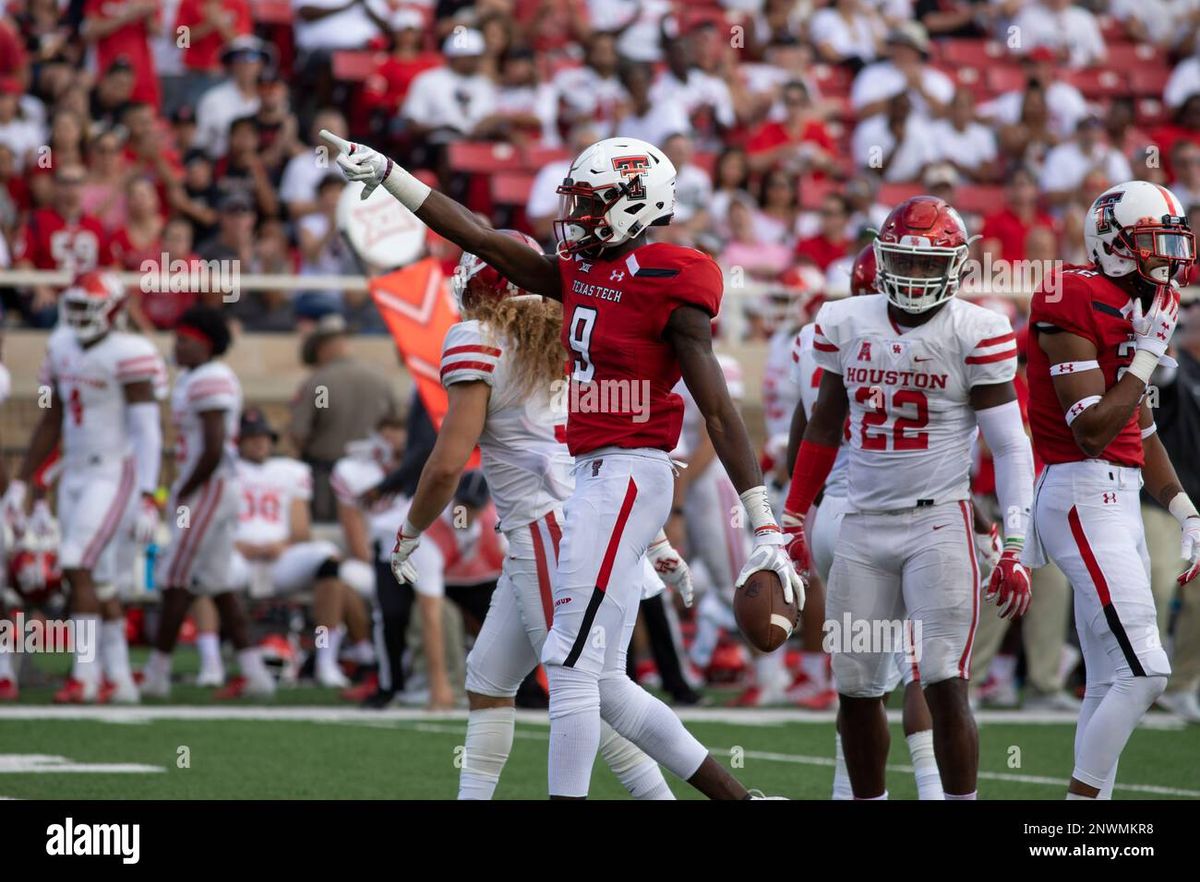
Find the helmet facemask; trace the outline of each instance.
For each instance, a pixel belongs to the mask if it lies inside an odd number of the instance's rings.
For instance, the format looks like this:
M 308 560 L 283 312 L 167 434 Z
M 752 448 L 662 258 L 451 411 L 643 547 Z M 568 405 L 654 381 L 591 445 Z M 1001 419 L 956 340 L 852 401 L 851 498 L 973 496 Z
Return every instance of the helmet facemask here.
M 1165 216 L 1158 221 L 1139 222 L 1118 232 L 1114 244 L 1114 251 L 1123 251 L 1125 256 L 1133 262 L 1138 276 L 1156 289 L 1171 282 L 1180 272 L 1187 269 L 1195 259 L 1195 238 L 1185 217 Z
M 950 247 L 881 242 L 878 238 L 874 244 L 877 267 L 876 283 L 878 290 L 885 294 L 890 302 L 905 312 L 922 313 L 953 297 L 957 291 L 968 252 L 966 245 Z
M 70 289 L 63 294 L 61 309 L 63 321 L 72 331 L 80 343 L 85 345 L 98 339 L 113 328 L 115 315 L 120 307 L 120 302 L 98 298 L 78 289 Z
M 560 197 L 559 219 L 554 222 L 555 235 L 558 242 L 558 253 L 560 257 L 597 250 L 613 239 L 615 232 L 607 216 L 622 197 L 630 194 L 630 183 L 637 183 L 638 177 L 631 182 L 609 187 L 602 193 L 598 192 L 589 184 L 565 183 L 556 190 Z

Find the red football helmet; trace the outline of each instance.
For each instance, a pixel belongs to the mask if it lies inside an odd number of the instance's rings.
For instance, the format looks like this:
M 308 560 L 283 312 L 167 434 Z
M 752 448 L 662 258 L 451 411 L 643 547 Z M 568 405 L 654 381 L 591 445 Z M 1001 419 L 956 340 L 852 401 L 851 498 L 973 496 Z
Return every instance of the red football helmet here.
M 906 200 L 895 207 L 885 220 L 873 246 L 877 267 L 877 286 L 892 304 L 907 312 L 917 313 L 925 312 L 954 296 L 958 289 L 968 255 L 968 236 L 964 222 L 958 212 L 943 200 L 930 196 L 917 196 Z
M 44 604 L 62 589 L 62 576 L 57 556 L 58 540 L 57 530 L 42 532 L 27 529 L 18 534 L 10 534 L 7 565 L 8 583 L 28 604 L 39 606 Z
M 73 331 L 80 342 L 85 344 L 94 341 L 116 326 L 127 301 L 127 292 L 118 277 L 110 271 L 94 270 L 79 274 L 70 286 L 62 293 L 61 308 L 64 321 Z
M 464 301 L 467 295 L 498 298 L 528 298 L 541 296 L 528 294 L 501 275 L 496 269 L 474 254 L 464 252 L 461 257 L 451 279 L 451 289 L 460 314 L 464 311 Z M 543 253 L 540 245 L 532 237 L 515 230 L 503 229 L 497 231 L 528 246 L 539 253 Z
M 851 270 L 850 281 L 850 296 L 856 296 L 879 293 L 877 278 L 877 262 L 874 244 L 873 243 L 862 248 L 855 259 Z

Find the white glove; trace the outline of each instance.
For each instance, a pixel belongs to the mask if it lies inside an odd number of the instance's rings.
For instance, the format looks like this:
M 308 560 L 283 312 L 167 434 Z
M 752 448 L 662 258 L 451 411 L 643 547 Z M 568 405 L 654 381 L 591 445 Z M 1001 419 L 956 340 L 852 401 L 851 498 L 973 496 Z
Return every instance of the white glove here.
M 131 533 L 132 538 L 137 544 L 145 547 L 153 543 L 157 533 L 159 522 L 159 510 L 153 498 L 146 494 L 142 494 L 139 501 L 139 507 L 132 526 Z
M 685 607 L 689 608 L 693 605 L 694 593 L 689 567 L 677 550 L 671 545 L 664 534 L 660 532 L 659 536 L 648 548 L 646 554 L 662 581 L 678 593 L 683 600 Z
M 776 573 L 782 584 L 785 600 L 790 603 L 795 599 L 798 608 L 802 610 L 805 602 L 805 582 L 795 569 L 789 556 L 786 546 L 789 537 L 780 531 L 764 532 L 756 534 L 754 547 L 735 584 L 735 588 L 741 587 L 751 574 L 760 570 L 771 570 Z
M 418 575 L 416 568 L 408 559 L 420 543 L 420 533 L 405 520 L 398 532 L 396 544 L 391 555 L 391 570 L 399 583 L 415 583 Z
M 44 536 L 52 534 L 57 526 L 48 501 L 43 499 L 35 502 L 28 520 L 25 526 L 31 534 L 38 536 Z
M 1134 298 L 1132 321 L 1136 350 L 1152 353 L 1157 359 L 1161 359 L 1165 354 L 1178 321 L 1180 296 L 1176 286 L 1173 284 L 1160 289 L 1148 311 L 1143 309 L 1140 298 Z
M 18 480 L 11 480 L 0 504 L 0 516 L 9 527 L 15 532 L 19 532 L 24 526 L 25 517 L 24 507 L 27 490 L 25 482 Z
M 989 584 L 991 574 L 1001 558 L 1003 547 L 998 524 L 993 523 L 988 533 L 974 532 L 975 547 L 981 585 L 985 586 Z
M 364 183 L 359 199 L 365 200 L 381 184 L 394 166 L 391 160 L 366 145 L 350 142 L 324 129 L 318 134 L 329 146 L 339 153 L 336 162 L 348 180 Z
M 1182 542 L 1181 557 L 1189 562 L 1189 566 L 1178 578 L 1178 584 L 1185 585 L 1200 576 L 1200 516 L 1193 516 L 1187 518 L 1182 525 Z

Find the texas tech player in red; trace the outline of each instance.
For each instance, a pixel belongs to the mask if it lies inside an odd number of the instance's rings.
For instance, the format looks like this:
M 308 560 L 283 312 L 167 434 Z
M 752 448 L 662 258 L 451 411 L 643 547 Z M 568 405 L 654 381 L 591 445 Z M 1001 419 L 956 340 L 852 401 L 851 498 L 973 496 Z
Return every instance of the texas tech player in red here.
M 636 686 L 624 673 L 625 653 L 640 598 L 642 557 L 668 517 L 673 493 L 672 465 L 668 455 L 679 437 L 683 402 L 670 390 L 682 375 L 696 400 L 718 455 L 740 495 L 756 534 L 756 545 L 738 583 L 762 568 L 775 570 L 787 590 L 802 593 L 804 587 L 783 550 L 783 537 L 768 504 L 758 464 L 711 347 L 711 321 L 719 309 L 723 281 L 714 261 L 690 248 L 646 242 L 647 228 L 669 222 L 674 210 L 675 168 L 657 148 L 635 139 L 614 138 L 591 145 L 574 161 L 562 186 L 558 255 L 547 256 L 480 224 L 468 210 L 419 182 L 385 156 L 321 133 L 342 154 L 337 162 L 351 180 L 364 182 L 364 195 L 381 185 L 435 231 L 493 266 L 520 289 L 563 301 L 564 345 L 572 359 L 567 440 L 575 461 L 576 486 L 567 503 L 555 579 L 553 623 L 541 653 L 551 690 L 550 794 L 554 797 L 585 798 L 599 741 L 601 718 L 667 768 L 713 798 L 746 798 L 748 792 L 714 761 L 667 707 Z
M 1052 561 L 1066 574 L 1074 589 L 1075 619 L 1087 670 L 1087 685 L 1075 741 L 1075 766 L 1067 798 L 1109 798 L 1114 784 L 1119 756 L 1134 728 L 1165 687 L 1171 669 L 1159 638 L 1139 497 L 1142 485 L 1180 520 L 1187 571 L 1178 578 L 1182 585 L 1200 574 L 1200 517 L 1179 483 L 1155 428 L 1150 401 L 1143 400 L 1152 373 L 1163 357 L 1178 318 L 1179 296 L 1172 279 L 1195 260 L 1194 238 L 1180 202 L 1167 188 L 1134 180 L 1111 188 L 1095 200 L 1085 221 L 1085 243 L 1092 265 L 1066 268 L 1050 277 L 1031 301 L 1029 353 L 1030 419 L 1036 451 L 1047 465 L 1039 479 L 1033 513 L 1033 530 L 1023 560 L 1033 567 Z

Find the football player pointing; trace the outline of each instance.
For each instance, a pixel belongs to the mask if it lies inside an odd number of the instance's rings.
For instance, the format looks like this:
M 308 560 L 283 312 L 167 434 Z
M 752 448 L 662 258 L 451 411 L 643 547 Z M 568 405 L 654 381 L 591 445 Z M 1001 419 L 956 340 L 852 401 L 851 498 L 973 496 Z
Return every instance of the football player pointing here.
M 1031 301 L 1029 358 L 1030 418 L 1035 447 L 1047 466 L 1039 481 L 1033 516 L 1034 529 L 1024 559 L 1034 567 L 1053 560 L 1072 582 L 1075 619 L 1087 671 L 1087 684 L 1075 740 L 1075 766 L 1067 798 L 1109 798 L 1114 784 L 1119 756 L 1134 728 L 1164 688 L 1171 670 L 1159 636 L 1149 578 L 1149 561 L 1138 499 L 1142 485 L 1180 521 L 1187 569 L 1179 578 L 1181 585 L 1200 575 L 1200 515 L 1182 488 L 1156 431 L 1150 402 L 1143 399 L 1153 371 L 1164 355 L 1178 318 L 1179 296 L 1173 278 L 1195 260 L 1194 238 L 1179 200 L 1165 187 L 1134 180 L 1111 188 L 1094 201 L 1084 225 L 1085 246 L 1092 265 L 1066 268 L 1050 277 Z
M 321 133 L 342 154 L 337 161 L 349 179 L 364 182 L 364 196 L 380 184 L 435 231 L 492 266 L 519 289 L 563 301 L 563 344 L 572 358 L 567 443 L 576 460 L 574 490 L 567 501 L 554 585 L 554 620 L 541 653 L 551 688 L 550 796 L 586 798 L 603 720 L 667 768 L 713 798 L 747 799 L 747 791 L 715 761 L 666 706 L 635 685 L 624 673 L 625 652 L 640 600 L 643 558 L 669 515 L 674 479 L 668 451 L 678 442 L 683 401 L 670 390 L 682 375 L 698 404 L 717 453 L 740 494 L 757 541 L 739 581 L 758 570 L 773 569 L 789 593 L 803 594 L 803 584 L 789 562 L 745 428 L 729 395 L 711 344 L 711 321 L 718 310 L 724 282 L 713 260 L 687 247 L 646 242 L 647 228 L 668 223 L 674 211 L 675 169 L 659 149 L 636 139 L 614 138 L 591 145 L 572 164 L 562 187 L 558 254 L 548 256 L 482 224 L 466 208 L 422 184 L 389 159 L 365 147 Z
M 979 742 L 967 700 L 967 679 L 978 612 L 978 577 L 969 486 L 970 449 L 978 426 L 995 457 L 998 495 L 1005 515 L 1005 548 L 987 589 L 1006 615 L 1021 615 L 1029 602 L 1030 577 L 1019 561 L 1032 499 L 1033 457 L 1013 388 L 1017 350 L 1011 326 L 1004 316 L 955 298 L 967 254 L 967 234 L 959 214 L 942 200 L 920 195 L 898 205 L 885 220 L 875 246 L 879 293 L 824 304 L 815 321 L 812 349 L 818 366 L 824 368 L 816 402 L 799 448 L 783 519 L 791 555 L 799 570 L 809 567 L 803 520 L 832 467 L 849 420 L 846 504 L 827 587 L 826 615 L 831 622 L 876 625 L 903 622 L 933 723 L 933 745 L 946 799 L 975 798 Z M 833 668 L 840 696 L 839 731 L 855 798 L 886 798 L 884 770 L 890 740 L 882 704 L 899 646 L 874 646 L 862 653 L 845 639 L 832 655 Z

